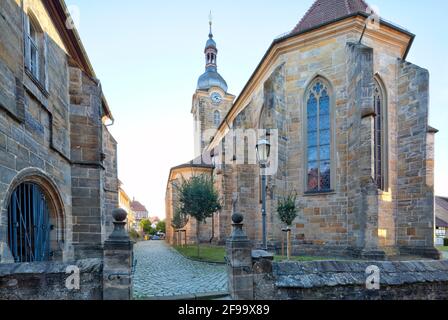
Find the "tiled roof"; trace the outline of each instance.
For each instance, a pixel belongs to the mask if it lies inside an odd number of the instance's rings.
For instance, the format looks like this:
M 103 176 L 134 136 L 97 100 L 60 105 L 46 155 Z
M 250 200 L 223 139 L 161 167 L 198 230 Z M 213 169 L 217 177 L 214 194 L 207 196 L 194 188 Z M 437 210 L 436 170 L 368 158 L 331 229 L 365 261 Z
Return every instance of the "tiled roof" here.
M 435 209 L 437 226 L 442 227 L 448 227 L 448 198 L 440 197 L 435 196 Z
M 209 162 L 211 162 L 211 159 L 207 160 L 205 160 L 205 155 L 201 156 L 199 156 L 196 158 L 195 159 L 183 164 L 172 168 L 172 170 L 177 169 L 194 167 L 203 168 L 213 168 L 213 165 Z
M 368 4 L 362 0 L 317 0 L 308 11 L 292 32 L 293 33 L 303 32 L 303 31 L 331 22 L 358 12 L 367 12 Z
M 148 212 L 145 206 L 143 205 L 138 201 L 135 201 L 135 200 L 131 202 L 131 209 L 135 212 Z

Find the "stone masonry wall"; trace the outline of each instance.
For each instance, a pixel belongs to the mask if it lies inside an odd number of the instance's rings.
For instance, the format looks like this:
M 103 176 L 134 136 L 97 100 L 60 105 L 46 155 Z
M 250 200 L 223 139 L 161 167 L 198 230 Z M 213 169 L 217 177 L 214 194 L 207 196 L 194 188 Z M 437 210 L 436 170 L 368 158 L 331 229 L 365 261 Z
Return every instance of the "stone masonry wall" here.
M 101 300 L 103 295 L 103 266 L 100 259 L 79 260 L 73 264 L 61 263 L 53 263 L 45 262 L 41 263 L 23 264 L 0 264 L 0 300 Z M 67 273 L 67 267 L 74 265 L 79 268 L 80 275 L 79 290 L 69 290 L 66 286 L 66 280 L 73 274 L 72 270 Z M 74 282 L 68 281 L 72 284 Z
M 254 294 L 255 300 L 271 299 L 276 300 L 444 300 L 448 299 L 448 261 L 423 261 L 401 262 L 360 262 L 338 261 L 300 262 L 273 263 L 266 260 L 258 260 L 254 266 Z M 380 271 L 380 290 L 367 290 L 366 285 L 367 276 L 366 269 L 374 264 Z
M 68 89 L 68 60 L 65 50 L 49 17 L 40 1 L 26 2 L 26 10 L 31 10 L 39 21 L 40 26 L 48 36 L 46 61 L 47 69 L 47 82 L 43 83 L 33 79 L 24 68 L 23 53 L 23 28 L 22 24 L 23 12 L 18 1 L 6 0 L 0 2 L 0 83 L 0 202 L 1 206 L 0 221 L 0 261 L 8 261 L 7 231 L 7 208 L 10 196 L 17 184 L 39 176 L 44 182 L 53 187 L 48 196 L 59 198 L 59 212 L 53 212 L 53 220 L 60 218 L 61 234 L 58 239 L 64 241 L 63 256 L 58 258 L 70 258 L 71 228 L 71 185 L 69 151 L 70 145 L 68 115 L 69 106 Z
M 104 202 L 103 205 L 103 212 L 102 217 L 104 221 L 103 224 L 105 226 L 102 231 L 103 243 L 113 230 L 113 224 L 112 211 L 118 207 L 118 190 L 119 186 L 118 179 L 117 153 L 118 153 L 116 141 L 105 126 L 103 126 L 103 137 L 102 139 L 103 143 L 104 163 L 105 170 L 102 171 L 102 178 L 103 186 L 102 190 L 103 194 L 102 198 Z
M 75 247 L 75 257 L 79 258 L 92 257 L 99 257 L 101 253 L 101 245 L 103 238 L 104 219 L 102 217 L 103 210 L 101 198 L 103 185 L 101 180 L 103 167 L 101 154 L 102 148 L 101 97 L 101 89 L 96 81 L 91 79 L 76 67 L 70 67 L 70 118 L 71 158 L 74 163 L 72 170 L 73 224 L 73 243 Z
M 434 197 L 433 172 L 427 169 L 428 144 L 427 143 L 429 99 L 429 75 L 428 71 L 405 61 L 399 61 L 398 90 L 398 146 L 399 150 L 397 162 L 398 168 L 398 189 L 397 242 L 403 251 L 427 251 L 430 256 L 434 245 Z

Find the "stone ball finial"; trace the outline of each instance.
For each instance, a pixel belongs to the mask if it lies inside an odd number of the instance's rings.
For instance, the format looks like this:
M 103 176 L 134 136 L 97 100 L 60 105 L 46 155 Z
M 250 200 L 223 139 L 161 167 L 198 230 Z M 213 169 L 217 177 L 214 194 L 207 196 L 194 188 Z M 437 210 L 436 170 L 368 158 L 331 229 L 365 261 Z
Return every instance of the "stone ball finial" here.
M 123 222 L 125 221 L 127 217 L 127 213 L 124 209 L 120 208 L 116 208 L 118 209 L 113 210 L 112 215 L 115 221 L 119 222 Z
M 240 213 L 234 213 L 232 216 L 232 220 L 234 224 L 241 224 L 243 222 L 244 218 L 242 214 Z

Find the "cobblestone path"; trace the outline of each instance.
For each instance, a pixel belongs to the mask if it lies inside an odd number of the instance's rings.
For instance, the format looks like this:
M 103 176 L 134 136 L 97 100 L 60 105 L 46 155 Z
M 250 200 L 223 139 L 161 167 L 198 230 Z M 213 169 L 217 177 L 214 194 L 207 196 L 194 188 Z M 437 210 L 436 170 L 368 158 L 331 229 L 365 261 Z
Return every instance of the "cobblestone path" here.
M 134 248 L 134 255 L 138 262 L 136 268 L 133 281 L 134 293 L 134 298 L 139 299 L 139 298 L 170 297 L 184 295 L 194 295 L 227 291 L 227 277 L 224 265 L 216 265 L 192 261 L 184 257 L 164 242 L 162 241 L 148 241 L 137 243 Z

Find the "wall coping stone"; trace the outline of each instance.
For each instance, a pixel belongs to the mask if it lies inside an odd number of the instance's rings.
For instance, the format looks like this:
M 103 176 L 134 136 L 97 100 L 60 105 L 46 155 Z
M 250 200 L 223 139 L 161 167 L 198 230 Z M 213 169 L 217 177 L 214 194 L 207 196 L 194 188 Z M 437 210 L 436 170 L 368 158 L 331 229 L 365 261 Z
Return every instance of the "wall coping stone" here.
M 94 258 L 96 259 L 88 259 L 80 260 L 73 262 L 42 262 L 26 263 L 4 264 L 0 264 L 0 277 L 4 277 L 13 275 L 24 274 L 51 274 L 66 273 L 67 267 L 72 265 L 76 266 L 80 269 L 80 273 L 101 273 L 103 268 L 103 263 L 101 259 Z
M 344 261 L 325 261 L 303 262 L 273 262 L 273 273 L 275 281 L 275 285 L 280 288 L 309 288 L 344 285 L 365 285 L 367 267 L 373 265 L 379 267 L 380 273 L 381 285 L 397 285 L 428 282 L 430 283 L 448 281 L 448 260 L 442 261 L 408 261 L 396 262 L 384 261 L 366 262 Z

